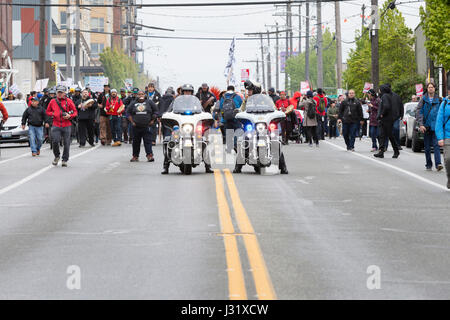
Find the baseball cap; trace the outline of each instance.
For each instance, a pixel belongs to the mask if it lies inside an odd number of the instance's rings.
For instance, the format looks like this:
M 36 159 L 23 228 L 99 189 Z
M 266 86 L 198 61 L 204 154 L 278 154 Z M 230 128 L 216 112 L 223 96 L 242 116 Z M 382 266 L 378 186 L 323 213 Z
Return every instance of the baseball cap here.
M 112 89 L 111 92 L 112 93 L 117 93 L 117 90 L 116 89 Z
M 57 86 L 56 89 L 57 92 L 66 92 L 66 87 L 61 85 L 62 86 Z
M 132 92 L 134 93 L 138 93 L 139 92 L 139 88 L 135 87 L 136 88 L 133 88 Z
M 31 101 L 39 101 L 39 98 L 35 97 L 31 98 Z

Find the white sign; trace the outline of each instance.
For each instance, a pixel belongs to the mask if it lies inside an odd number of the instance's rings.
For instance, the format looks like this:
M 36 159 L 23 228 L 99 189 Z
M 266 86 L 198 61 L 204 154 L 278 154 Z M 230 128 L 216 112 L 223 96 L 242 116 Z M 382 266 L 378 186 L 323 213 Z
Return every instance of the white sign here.
M 133 79 L 129 78 L 130 79 L 125 79 L 124 83 L 125 83 L 126 88 L 128 91 L 132 90 L 133 86 Z
M 245 81 L 249 80 L 250 76 L 250 72 L 249 69 L 241 69 L 241 82 L 245 82 Z
M 310 89 L 309 82 L 307 81 L 301 81 L 301 91 L 300 89 L 301 94 L 305 95 L 308 92 L 306 91 L 310 91 Z
M 105 83 L 106 84 L 108 84 L 108 78 L 104 77 L 97 76 L 95 77 L 90 77 L 89 80 L 89 86 L 92 92 L 103 92 Z
M 34 91 L 38 92 L 42 92 L 47 86 L 49 79 L 47 78 L 45 79 L 41 79 L 37 80 L 35 84 Z
M 14 95 L 15 96 L 16 96 L 20 93 L 20 89 L 18 88 L 17 84 L 14 84 L 10 86 L 9 89 Z
M 21 20 L 13 20 L 12 23 L 12 46 L 14 47 L 23 45 L 22 44 L 22 32 L 21 28 L 22 22 Z

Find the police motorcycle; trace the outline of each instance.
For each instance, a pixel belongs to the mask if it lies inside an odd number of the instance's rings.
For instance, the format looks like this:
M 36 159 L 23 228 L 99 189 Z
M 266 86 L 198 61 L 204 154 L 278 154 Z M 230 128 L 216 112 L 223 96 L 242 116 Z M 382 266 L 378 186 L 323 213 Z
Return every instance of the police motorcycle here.
M 255 94 L 250 96 L 246 102 L 245 112 L 241 112 L 236 115 L 236 119 L 241 122 L 244 132 L 237 138 L 237 155 L 235 173 L 240 173 L 243 165 L 247 164 L 253 166 L 256 173 L 260 174 L 262 169 L 277 164 L 283 175 L 288 173 L 281 147 L 280 122 L 285 119 L 285 114 L 275 108 L 273 101 L 269 96 L 261 94 Z
M 206 172 L 211 172 L 209 159 L 204 159 L 204 155 L 207 145 L 207 134 L 205 134 L 214 122 L 212 115 L 203 110 L 200 100 L 196 97 L 192 95 L 181 95 L 175 99 L 172 105 L 167 112 L 162 115 L 161 120 L 164 127 L 170 129 L 171 133 L 169 136 L 165 137 L 163 145 L 165 160 L 164 167 L 168 170 L 170 163 L 178 166 L 181 172 L 186 175 L 190 175 L 195 167 L 205 161 Z

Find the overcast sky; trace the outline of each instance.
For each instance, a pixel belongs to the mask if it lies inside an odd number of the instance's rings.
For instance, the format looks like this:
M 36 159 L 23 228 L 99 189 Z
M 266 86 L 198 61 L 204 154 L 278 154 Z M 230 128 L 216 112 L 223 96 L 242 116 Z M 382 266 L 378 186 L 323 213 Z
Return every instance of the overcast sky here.
M 277 11 L 273 5 L 258 5 L 258 6 L 179 8 L 144 8 L 139 10 L 138 18 L 143 24 L 174 29 L 175 33 L 144 28 L 139 34 L 171 36 L 206 37 L 245 37 L 242 33 L 253 32 L 263 32 L 267 30 L 266 25 L 274 25 L 277 21 L 281 27 L 286 24 L 284 17 L 272 15 Z M 145 68 L 153 78 L 159 76 L 162 91 L 169 86 L 176 87 L 184 83 L 191 83 L 196 87 L 200 86 L 203 82 L 223 88 L 226 84 L 226 79 L 223 74 L 228 57 L 228 52 L 231 41 L 179 40 L 142 38 L 145 55 Z M 366 15 L 370 13 L 370 0 L 341 2 L 342 41 L 354 41 L 355 30 L 361 30 L 361 7 L 363 3 L 367 6 Z M 255 63 L 245 63 L 244 60 L 255 60 L 260 54 L 260 42 L 252 40 L 236 41 L 236 66 L 235 73 L 237 81 L 240 82 L 240 69 L 249 67 L 251 79 L 256 78 Z M 408 26 L 414 31 L 419 22 L 419 8 L 424 2 L 398 4 L 399 9 L 403 14 Z M 334 3 L 322 3 L 322 20 L 331 31 L 335 31 L 334 12 Z M 205 0 L 178 0 L 174 1 L 164 0 L 141 0 L 145 3 L 158 3 L 205 2 Z M 347 59 L 348 54 L 353 45 L 343 43 L 343 62 Z M 316 9 L 315 5 L 310 5 L 310 15 L 316 16 Z M 294 27 L 298 30 L 298 16 L 292 18 Z M 271 41 L 272 62 L 275 51 L 275 41 Z M 280 89 L 284 89 L 284 74 L 280 78 Z M 271 83 L 275 84 L 275 64 L 273 64 L 273 79 Z M 397 3 L 416 1 L 414 0 L 398 0 Z M 298 46 L 298 40 L 294 40 L 294 49 Z M 302 6 L 302 15 L 305 15 L 305 6 Z M 280 46 L 284 49 L 285 43 L 281 41 Z M 231 2 L 238 2 L 241 0 L 227 0 Z M 277 12 L 285 12 L 280 7 Z M 298 8 L 294 8 L 294 13 L 298 13 Z M 304 51 L 304 39 L 301 47 Z M 213 0 L 219 2 L 224 0 Z

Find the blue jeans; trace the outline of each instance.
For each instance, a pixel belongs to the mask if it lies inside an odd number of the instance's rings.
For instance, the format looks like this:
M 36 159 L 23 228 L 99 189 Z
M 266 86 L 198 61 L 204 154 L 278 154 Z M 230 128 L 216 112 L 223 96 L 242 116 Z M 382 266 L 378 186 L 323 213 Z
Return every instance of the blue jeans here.
M 122 126 L 122 118 L 118 116 L 114 116 L 114 115 L 110 117 L 110 122 L 112 137 L 113 141 L 116 142 L 121 141 L 122 131 L 121 124 Z
M 377 140 L 379 136 L 379 130 L 378 126 L 370 126 L 369 130 L 369 134 L 372 140 L 372 148 L 378 149 L 377 142 Z
M 30 145 L 32 153 L 37 153 L 35 152 L 40 151 L 42 145 L 43 139 L 43 127 L 38 127 L 30 125 L 29 126 L 29 137 Z
M 436 165 L 437 166 L 442 163 L 441 162 L 441 158 L 440 149 L 436 135 L 434 131 L 426 131 L 424 135 L 424 145 L 426 161 L 426 167 L 430 169 L 433 165 L 431 157 L 431 145 L 433 145 L 434 149 L 435 166 Z
M 355 138 L 357 133 L 358 127 L 358 123 L 343 123 L 342 126 L 342 131 L 346 145 L 348 150 L 354 149 L 355 142 Z

